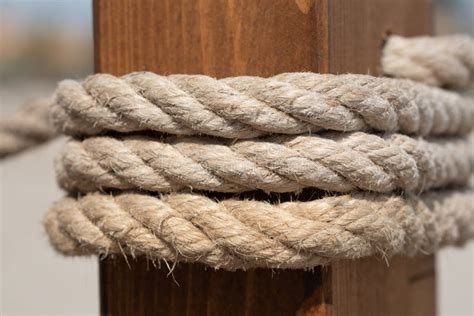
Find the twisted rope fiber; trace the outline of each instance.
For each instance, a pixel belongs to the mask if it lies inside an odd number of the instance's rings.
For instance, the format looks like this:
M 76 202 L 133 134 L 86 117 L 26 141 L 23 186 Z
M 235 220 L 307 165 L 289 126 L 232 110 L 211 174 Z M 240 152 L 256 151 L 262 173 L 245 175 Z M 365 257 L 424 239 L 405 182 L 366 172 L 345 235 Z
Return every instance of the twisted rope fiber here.
M 465 87 L 473 81 L 474 67 L 474 39 L 465 35 L 456 35 L 454 36 L 447 36 L 431 37 L 425 36 L 410 38 L 406 38 L 399 36 L 390 36 L 387 41 L 384 47 L 381 61 L 384 74 L 400 78 L 409 78 L 413 80 L 427 84 L 439 86 L 447 86 L 457 88 Z
M 121 78 L 105 75 L 90 76 L 83 84 L 69 80 L 60 83 L 51 114 L 56 126 L 63 132 L 74 135 L 94 135 L 108 131 L 127 132 L 141 130 L 150 130 L 183 135 L 204 134 L 229 138 L 250 138 L 272 133 L 297 134 L 324 129 L 342 131 L 374 130 L 409 134 L 430 135 L 457 134 L 466 132 L 472 128 L 474 118 L 473 101 L 448 92 L 407 81 L 359 75 L 325 75 L 306 73 L 282 74 L 271 78 L 239 77 L 217 80 L 203 76 L 173 76 L 165 77 L 148 73 L 135 73 Z M 429 84 L 461 87 L 472 81 L 474 64 L 474 40 L 468 36 L 457 35 L 434 38 L 426 37 L 403 38 L 398 36 L 390 36 L 383 50 L 382 66 L 385 73 L 400 78 L 408 78 Z M 31 148 L 57 136 L 49 124 L 47 116 L 49 101 L 39 100 L 11 118 L 0 120 L 0 158 Z
M 53 101 L 48 99 L 39 99 L 32 102 L 12 117 L 0 121 L 0 158 L 34 147 L 57 136 L 51 124 L 55 124 L 60 131 L 71 134 L 93 135 L 112 130 L 122 132 L 150 130 L 183 135 L 206 134 L 228 138 L 250 138 L 272 133 L 297 134 L 318 131 L 325 129 L 340 131 L 374 130 L 403 132 L 408 134 L 435 135 L 464 133 L 472 128 L 474 117 L 474 107 L 471 100 L 452 93 L 406 81 L 359 75 L 324 75 L 308 73 L 286 73 L 271 78 L 245 77 L 228 78 L 218 81 L 210 77 L 177 75 L 165 77 L 150 73 L 133 73 L 122 79 L 103 74 L 91 76 L 82 85 L 74 81 L 65 81 L 59 84 Z M 181 90 L 181 86 L 187 86 L 186 91 Z M 135 91 L 129 84 L 134 85 Z
M 91 137 L 81 141 L 73 140 L 68 143 L 56 161 L 57 177 L 61 186 L 70 191 L 90 192 L 104 189 L 136 189 L 163 192 L 190 189 L 226 192 L 242 192 L 260 189 L 269 192 L 294 192 L 310 186 L 333 192 L 346 192 L 358 189 L 380 192 L 388 192 L 398 189 L 416 192 L 452 184 L 466 184 L 474 166 L 474 132 L 463 137 L 426 140 L 413 138 L 399 134 L 380 136 L 359 132 L 345 134 L 330 133 L 308 136 L 277 136 L 232 142 L 202 137 L 169 137 L 162 140 L 140 136 L 126 136 L 118 138 L 104 137 Z
M 473 190 L 431 192 L 421 196 L 409 195 L 405 197 L 366 193 L 329 197 L 308 202 L 289 202 L 273 205 L 263 202 L 248 200 L 226 200 L 217 202 L 204 196 L 191 194 L 177 194 L 163 195 L 161 199 L 148 195 L 125 193 L 115 196 L 97 193 L 92 193 L 79 198 L 65 198 L 54 204 L 45 217 L 44 224 L 52 243 L 56 249 L 66 255 L 115 254 L 127 254 L 168 261 L 180 261 L 201 262 L 212 267 L 232 270 L 258 267 L 281 268 L 304 268 L 325 264 L 338 259 L 358 258 L 377 254 L 386 257 L 398 254 L 410 255 L 431 253 L 443 245 L 461 244 L 474 236 L 474 207 L 472 201 Z
M 440 135 L 465 133 L 471 129 L 474 121 L 474 110 L 473 101 L 454 93 L 406 80 L 380 78 L 364 75 L 327 75 L 311 73 L 285 73 L 270 78 L 250 77 L 235 77 L 218 80 L 204 75 L 179 75 L 163 76 L 147 72 L 139 72 L 120 77 L 104 74 L 97 74 L 89 77 L 82 83 L 70 80 L 59 82 L 52 111 L 52 120 L 61 132 L 73 135 L 94 135 L 110 131 L 126 132 L 141 131 L 154 131 L 180 135 L 208 135 L 236 139 L 252 138 L 272 133 L 285 134 L 299 134 L 323 130 L 350 131 L 372 130 L 424 135 Z
M 49 111 L 52 100 L 47 98 L 39 98 L 29 102 L 19 111 L 7 118 L 0 119 L 0 158 L 4 158 L 13 154 L 41 144 L 51 139 L 56 136 L 56 131 L 49 121 Z
M 270 78 L 244 77 L 217 79 L 200 75 L 180 75 L 162 76 L 141 71 L 120 77 L 103 74 L 94 75 L 81 82 L 67 80 L 60 83 L 52 101 L 44 101 L 9 120 L 0 121 L 0 157 L 34 146 L 57 135 L 51 124 L 61 133 L 88 138 L 70 141 L 56 163 L 59 183 L 67 190 L 86 194 L 77 198 L 67 197 L 53 205 L 45 218 L 45 226 L 53 245 L 65 255 L 143 255 L 155 260 L 201 262 L 213 267 L 232 270 L 259 267 L 282 268 L 304 268 L 327 264 L 334 260 L 379 255 L 386 257 L 398 254 L 411 255 L 434 252 L 439 246 L 460 244 L 474 236 L 474 209 L 472 184 L 466 187 L 474 162 L 473 144 L 474 102 L 458 94 L 404 79 L 377 78 L 366 75 L 325 75 L 310 73 L 285 73 Z M 423 38 L 408 40 L 392 37 L 385 46 L 382 63 L 385 74 L 412 79 L 434 85 L 458 88 L 468 85 L 473 70 L 472 39 L 459 37 L 433 41 Z M 222 192 L 244 192 L 258 189 L 270 192 L 297 192 L 307 187 L 351 194 L 327 197 L 313 201 L 272 204 L 251 200 L 230 199 L 217 202 L 205 196 L 174 191 L 204 190 Z M 136 135 L 102 136 L 111 132 L 127 133 L 140 131 L 172 134 L 153 138 Z M 103 189 L 132 190 L 114 196 L 95 192 Z M 439 191 L 425 190 L 464 184 L 464 189 Z M 158 198 L 137 191 L 172 192 Z M 384 195 L 395 190 L 403 193 Z

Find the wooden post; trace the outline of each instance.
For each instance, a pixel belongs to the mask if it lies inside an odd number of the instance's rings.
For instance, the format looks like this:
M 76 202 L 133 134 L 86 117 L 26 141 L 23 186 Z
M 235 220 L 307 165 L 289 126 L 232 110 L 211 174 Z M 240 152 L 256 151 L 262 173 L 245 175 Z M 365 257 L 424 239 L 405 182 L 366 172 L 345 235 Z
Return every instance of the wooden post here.
M 197 0 L 190 1 L 165 0 L 94 0 L 95 60 L 96 71 L 121 75 L 132 71 L 147 70 L 162 74 L 181 73 L 195 74 L 200 73 L 218 77 L 241 75 L 267 76 L 290 71 L 309 71 L 327 73 L 364 73 L 377 74 L 381 47 L 385 34 L 419 35 L 431 33 L 431 4 L 429 0 Z M 434 284 L 434 257 L 428 256 L 416 259 L 396 258 L 390 260 L 390 266 L 382 259 L 370 258 L 357 261 L 340 261 L 327 268 L 317 268 L 313 271 L 278 271 L 258 270 L 243 272 L 214 271 L 197 264 L 180 264 L 170 276 L 166 268 L 158 269 L 144 259 L 129 259 L 130 267 L 120 258 L 100 262 L 101 301 L 101 314 L 106 315 L 351 315 L 435 315 Z

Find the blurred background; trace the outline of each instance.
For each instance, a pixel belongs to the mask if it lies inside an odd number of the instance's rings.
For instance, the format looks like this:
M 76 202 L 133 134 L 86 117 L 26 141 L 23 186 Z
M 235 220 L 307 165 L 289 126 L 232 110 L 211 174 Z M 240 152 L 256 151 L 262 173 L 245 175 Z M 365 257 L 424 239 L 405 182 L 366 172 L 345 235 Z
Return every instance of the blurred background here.
M 63 140 L 58 140 L 31 152 L 0 162 L 0 314 L 5 316 L 16 315 L 98 315 L 98 266 L 96 258 L 64 258 L 55 253 L 49 245 L 41 224 L 42 217 L 51 202 L 58 199 L 64 194 L 56 186 L 53 165 L 54 154 L 60 149 Z M 11 113 L 27 99 L 51 94 L 58 80 L 65 78 L 79 79 L 93 72 L 92 11 L 91 0 L 0 0 L 0 115 Z M 474 242 L 461 249 L 450 248 L 441 251 L 437 257 L 437 272 L 438 310 L 440 316 L 474 316 Z M 435 0 L 435 30 L 437 34 L 449 34 L 460 32 L 474 34 L 474 0 Z

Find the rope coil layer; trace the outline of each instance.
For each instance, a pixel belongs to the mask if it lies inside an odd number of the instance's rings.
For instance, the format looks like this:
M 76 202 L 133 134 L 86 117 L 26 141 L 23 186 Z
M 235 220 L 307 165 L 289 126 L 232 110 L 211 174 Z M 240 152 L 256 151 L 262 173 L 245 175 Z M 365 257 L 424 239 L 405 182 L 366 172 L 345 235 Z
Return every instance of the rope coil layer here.
M 373 130 L 408 134 L 431 135 L 460 134 L 470 130 L 474 121 L 474 108 L 471 101 L 454 93 L 404 80 L 381 78 L 364 75 L 326 75 L 311 73 L 286 73 L 269 78 L 251 77 L 236 77 L 218 80 L 204 75 L 180 75 L 162 76 L 147 72 L 139 72 L 120 77 L 104 74 L 91 75 L 82 83 L 70 80 L 59 83 L 52 111 L 52 120 L 59 130 L 69 135 L 94 135 L 110 131 L 124 132 L 143 131 L 154 131 L 179 135 L 209 135 L 227 138 L 247 139 L 273 133 L 284 134 L 299 134 L 323 130 L 350 131 Z
M 26 103 L 24 107 L 13 115 L 7 118 L 0 118 L 0 159 L 10 155 L 38 145 L 50 139 L 56 135 L 55 128 L 49 123 L 49 115 L 51 100 L 47 98 L 39 98 Z
M 431 37 L 425 36 L 410 38 L 406 38 L 399 36 L 390 36 L 387 41 L 384 47 L 381 61 L 384 74 L 400 78 L 409 78 L 413 80 L 427 84 L 438 86 L 447 86 L 457 88 L 462 88 L 467 86 L 472 82 L 474 71 L 474 39 L 466 35 L 447 36 Z
M 54 204 L 45 217 L 45 226 L 52 243 L 57 250 L 66 255 L 91 254 L 146 256 L 153 260 L 200 262 L 212 267 L 233 270 L 259 267 L 274 268 L 304 268 L 327 264 L 334 260 L 358 258 L 373 255 L 390 256 L 396 254 L 410 255 L 431 253 L 441 246 L 451 244 L 461 244 L 474 236 L 474 206 L 472 202 L 473 190 L 467 190 L 431 192 L 421 196 L 409 195 L 405 198 L 401 196 L 365 193 L 328 197 L 308 202 L 288 202 L 272 205 L 264 202 L 232 199 L 217 202 L 204 196 L 191 194 L 177 194 L 163 195 L 161 199 L 148 195 L 125 193 L 115 196 L 97 193 L 92 193 L 79 198 L 65 198 Z
M 224 192 L 242 192 L 260 189 L 269 192 L 293 192 L 308 187 L 312 187 L 334 192 L 346 192 L 358 189 L 379 192 L 388 192 L 398 189 L 416 192 L 449 185 L 466 184 L 474 165 L 474 134 L 453 138 L 434 139 L 427 141 L 398 134 L 382 136 L 360 132 L 350 133 L 329 133 L 307 136 L 277 136 L 232 142 L 202 137 L 172 137 L 161 139 L 140 136 L 115 138 L 109 137 L 91 137 L 81 141 L 73 140 L 68 143 L 56 161 L 58 181 L 61 186 L 69 191 L 87 192 L 105 189 L 136 189 L 149 191 L 166 192 L 190 189 Z
M 110 131 L 126 132 L 147 130 L 183 135 L 205 134 L 227 138 L 250 138 L 272 133 L 295 134 L 314 132 L 319 130 L 400 132 L 405 134 L 430 135 L 460 134 L 472 129 L 474 117 L 472 101 L 456 94 L 409 81 L 360 75 L 326 75 L 307 73 L 291 73 L 278 75 L 271 78 L 239 77 L 217 80 L 204 76 L 161 76 L 150 73 L 134 73 L 120 78 L 109 75 L 93 75 L 81 83 L 69 79 L 60 83 L 50 110 L 47 102 L 38 101 L 36 106 L 25 105 L 28 110 L 22 110 L 11 119 L 0 119 L 0 159 L 38 145 L 58 135 L 49 124 L 54 124 L 61 132 L 73 135 L 95 135 Z M 464 87 L 474 80 L 474 39 L 464 35 L 404 38 L 395 35 L 389 37 L 382 53 L 382 68 L 384 73 L 397 78 L 405 78 L 434 85 Z M 51 110 L 51 123 L 46 114 Z
M 142 255 L 154 260 L 200 262 L 213 267 L 231 270 L 261 267 L 276 268 L 308 268 L 341 259 L 352 259 L 375 255 L 387 257 L 397 254 L 410 255 L 431 253 L 443 245 L 459 245 L 474 237 L 473 169 L 474 163 L 474 105 L 472 99 L 436 87 L 465 87 L 471 82 L 474 68 L 474 41 L 467 37 L 405 39 L 392 35 L 384 47 L 382 60 L 383 72 L 399 79 L 379 78 L 366 75 L 327 75 L 311 73 L 286 73 L 268 78 L 246 76 L 218 79 L 202 75 L 159 75 L 141 71 L 121 77 L 98 73 L 81 82 L 69 80 L 60 83 L 52 99 L 39 102 L 10 119 L 0 121 L 0 158 L 36 145 L 62 133 L 73 136 L 56 161 L 58 183 L 71 194 L 85 194 L 76 198 L 67 197 L 54 204 L 45 217 L 44 223 L 53 246 L 66 255 Z M 314 200 L 273 203 L 255 200 L 259 192 L 292 192 L 297 199 L 304 188 L 328 190 L 328 196 Z M 244 197 L 225 199 L 223 192 L 240 193 L 249 191 L 255 193 L 253 201 Z M 219 202 L 210 198 L 212 194 L 222 197 Z M 106 195 L 103 190 L 112 190 L 114 195 Z M 202 196 L 189 191 L 202 190 Z

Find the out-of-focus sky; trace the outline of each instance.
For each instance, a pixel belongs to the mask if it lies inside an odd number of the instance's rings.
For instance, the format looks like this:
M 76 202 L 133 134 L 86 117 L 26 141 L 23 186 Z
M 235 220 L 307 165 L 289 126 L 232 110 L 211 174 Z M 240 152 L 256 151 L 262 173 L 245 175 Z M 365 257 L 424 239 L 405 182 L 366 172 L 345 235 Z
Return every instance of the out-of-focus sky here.
M 91 0 L 0 0 L 0 72 L 2 79 L 24 77 L 32 78 L 39 77 L 51 77 L 55 78 L 66 77 L 81 77 L 92 71 L 92 27 Z

